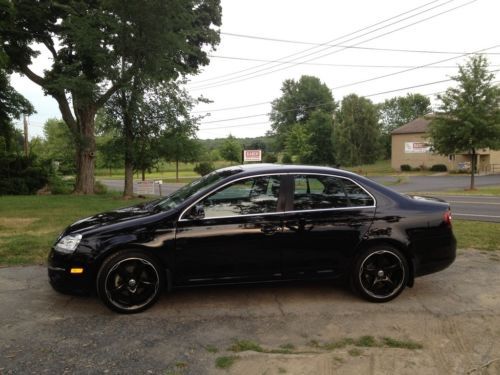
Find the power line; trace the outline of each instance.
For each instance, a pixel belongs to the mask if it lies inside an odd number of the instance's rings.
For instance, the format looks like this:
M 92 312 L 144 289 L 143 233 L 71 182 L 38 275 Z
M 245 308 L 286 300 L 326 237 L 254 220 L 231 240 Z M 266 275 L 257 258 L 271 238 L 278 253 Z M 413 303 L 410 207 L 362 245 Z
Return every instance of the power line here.
M 273 67 L 261 69 L 254 72 L 243 74 L 236 77 L 224 79 L 214 83 L 203 86 L 193 88 L 193 90 L 197 90 L 209 88 L 219 87 L 224 85 L 236 83 L 263 76 L 298 65 L 300 63 L 294 63 L 290 65 L 272 70 L 268 70 L 278 67 L 284 63 L 279 63 Z M 389 31 L 354 44 L 352 45 L 355 46 L 368 42 L 396 32 L 426 21 L 470 4 L 475 2 L 478 0 L 473 0 L 455 7 L 406 25 Z M 380 30 L 401 22 L 407 19 L 412 18 L 433 9 L 447 4 L 456 0 L 450 0 L 445 3 L 418 13 L 414 15 L 392 23 L 343 42 L 348 42 L 352 40 L 360 38 L 362 36 L 368 35 Z M 313 61 L 345 50 L 347 48 L 344 48 L 318 56 L 312 57 L 313 58 L 300 62 L 303 63 Z M 330 46 L 322 50 L 314 52 L 293 60 L 301 59 L 318 53 L 331 48 Z M 264 73 L 257 74 L 257 73 L 262 72 Z
M 249 35 L 225 32 L 221 32 L 222 35 L 225 35 L 243 38 L 263 40 L 270 41 L 286 43 L 299 44 L 311 45 L 318 46 L 323 46 L 327 45 L 333 47 L 339 47 L 349 49 L 356 49 L 374 51 L 397 52 L 411 53 L 428 54 L 451 54 L 455 55 L 467 53 L 463 51 L 447 51 L 425 50 L 398 49 L 392 48 L 363 47 L 357 46 L 351 46 L 339 44 L 325 44 L 310 42 L 298 41 L 265 37 Z M 490 53 L 488 54 L 496 55 L 500 54 L 500 53 Z M 212 56 L 213 57 L 220 57 L 218 56 Z
M 358 68 L 414 68 L 417 66 L 411 65 L 377 65 L 355 64 L 342 64 L 320 63 L 310 63 L 296 63 L 296 65 L 301 65 L 324 66 L 335 67 Z M 225 59 L 246 61 L 263 62 L 281 62 L 285 64 L 291 64 L 295 62 L 289 61 L 271 60 L 250 58 L 215 55 L 210 55 L 211 58 L 216 58 Z M 454 65 L 441 65 L 439 66 L 426 66 L 423 68 L 443 69 L 458 68 Z M 471 54 L 475 52 L 462 52 L 456 54 Z M 497 65 L 489 65 L 492 66 L 499 66 Z
M 378 92 L 360 96 L 367 98 L 383 95 L 390 93 L 412 89 L 453 81 L 453 78 L 441 80 L 410 86 Z M 237 117 L 211 121 L 209 122 L 205 122 L 201 125 L 207 124 L 231 121 L 243 119 L 252 118 L 267 115 L 268 117 L 271 113 L 262 113 L 260 114 Z M 289 112 L 294 111 L 300 109 L 309 109 L 329 105 L 334 102 L 325 102 L 314 105 L 298 108 L 293 108 L 281 112 Z M 213 127 L 209 129 L 216 129 L 228 127 L 229 126 L 223 126 L 221 127 Z M 500 71 L 500 69 L 495 70 L 487 72 L 489 73 L 494 73 Z M 236 127 L 239 125 L 234 125 L 232 127 Z M 433 95 L 432 93 L 428 95 Z M 203 128 L 199 130 L 204 130 Z
M 436 64 L 460 58 L 466 56 L 500 47 L 496 45 L 491 47 L 481 49 L 474 52 L 465 53 L 465 54 L 444 59 L 421 65 L 411 67 L 407 69 L 387 74 L 380 76 L 374 77 L 359 81 L 353 82 L 339 86 L 334 87 L 331 89 L 336 90 L 342 88 L 353 86 L 364 83 L 374 81 L 380 79 L 389 77 L 419 69 L 428 68 Z M 222 111 L 232 109 L 237 109 L 251 107 L 270 103 L 272 102 L 261 102 L 259 103 L 249 104 L 235 107 L 221 108 L 216 111 Z M 210 112 L 209 110 L 205 112 Z
M 482 49 L 471 53 L 467 53 L 462 55 L 440 60 L 426 64 L 391 73 L 380 76 L 374 77 L 367 79 L 354 82 L 334 87 L 331 89 L 338 89 L 352 86 L 385 78 L 397 75 L 411 71 L 419 69 L 455 59 L 467 56 L 468 55 L 479 53 L 499 47 L 499 45 L 494 45 L 494 46 Z
M 346 38 L 374 27 L 387 22 L 418 10 L 436 2 L 440 0 L 433 0 L 433 1 L 412 9 L 383 20 L 368 26 L 349 33 L 343 35 L 328 41 L 319 46 L 314 46 L 298 52 L 283 57 L 280 59 L 284 59 L 303 54 L 309 51 L 316 49 L 321 46 L 326 46 L 330 43 L 334 42 L 338 40 Z M 197 84 L 204 82 L 215 80 L 244 72 L 251 70 L 257 69 L 264 66 L 270 65 L 270 63 L 264 63 L 248 68 L 214 77 L 198 81 Z M 449 1 L 445 3 L 438 6 L 446 5 Z M 324 51 L 322 50 L 317 52 Z

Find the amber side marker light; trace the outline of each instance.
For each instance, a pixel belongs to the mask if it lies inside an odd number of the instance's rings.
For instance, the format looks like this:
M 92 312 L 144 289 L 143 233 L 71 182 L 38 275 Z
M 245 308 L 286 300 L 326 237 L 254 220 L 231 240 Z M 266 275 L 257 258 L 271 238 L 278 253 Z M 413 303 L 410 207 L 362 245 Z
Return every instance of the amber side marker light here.
M 84 271 L 84 269 L 82 268 L 71 268 L 70 271 L 71 274 L 82 274 Z

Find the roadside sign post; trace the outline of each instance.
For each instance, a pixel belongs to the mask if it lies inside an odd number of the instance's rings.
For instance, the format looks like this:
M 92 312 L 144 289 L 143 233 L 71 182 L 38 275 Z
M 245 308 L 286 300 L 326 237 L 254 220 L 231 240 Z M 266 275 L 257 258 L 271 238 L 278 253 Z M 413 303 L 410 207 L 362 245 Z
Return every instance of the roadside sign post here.
M 261 162 L 262 160 L 262 150 L 258 149 L 260 150 L 243 150 L 243 163 L 246 162 Z

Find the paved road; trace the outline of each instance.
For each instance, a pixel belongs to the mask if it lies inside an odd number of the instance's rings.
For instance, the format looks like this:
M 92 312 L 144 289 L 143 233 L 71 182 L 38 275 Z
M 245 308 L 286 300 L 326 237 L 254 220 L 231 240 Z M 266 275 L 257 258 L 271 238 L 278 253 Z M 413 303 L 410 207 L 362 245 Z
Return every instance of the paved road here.
M 45 266 L 0 268 L 0 374 L 6 374 L 186 374 L 254 375 L 301 374 L 500 374 L 500 334 L 500 256 L 495 253 L 483 253 L 471 250 L 460 252 L 455 263 L 442 272 L 417 279 L 414 288 L 405 290 L 396 300 L 383 304 L 373 304 L 361 300 L 343 286 L 330 283 L 303 283 L 233 287 L 213 287 L 179 290 L 164 296 L 152 309 L 137 315 L 118 315 L 111 312 L 94 297 L 75 297 L 58 294 L 48 286 Z M 383 337 L 406 341 L 412 340 L 422 344 L 423 348 L 418 350 L 384 347 L 345 347 L 326 349 L 309 344 L 315 341 L 319 344 L 370 335 L 379 340 Z M 292 354 L 246 352 L 234 353 L 228 349 L 236 339 L 254 341 L 266 349 L 291 348 Z M 218 370 L 215 365 L 216 357 L 237 355 L 236 363 L 228 370 Z M 484 365 L 483 369 L 471 371 Z
M 443 176 L 409 176 L 407 181 L 398 185 L 390 186 L 395 191 L 402 192 L 418 192 L 441 191 L 452 189 L 467 189 L 470 184 L 470 176 L 466 175 L 447 175 Z M 487 186 L 500 186 L 500 175 L 487 175 L 485 176 L 476 176 L 475 183 L 476 187 Z M 368 177 L 374 180 L 383 183 L 397 182 L 397 177 L 389 176 L 383 176 L 379 177 Z

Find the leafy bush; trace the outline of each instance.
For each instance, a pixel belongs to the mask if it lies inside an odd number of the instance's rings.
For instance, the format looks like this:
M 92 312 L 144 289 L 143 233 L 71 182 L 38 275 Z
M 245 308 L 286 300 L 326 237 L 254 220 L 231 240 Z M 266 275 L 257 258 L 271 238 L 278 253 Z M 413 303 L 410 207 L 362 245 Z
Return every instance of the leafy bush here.
M 69 194 L 74 190 L 74 181 L 72 180 L 65 180 L 61 178 L 58 174 L 54 174 L 49 177 L 48 186 L 51 193 L 56 195 Z
M 432 165 L 432 168 L 431 166 L 430 171 L 437 172 L 446 172 L 447 170 L 447 166 L 443 164 L 434 164 L 436 165 Z
M 107 188 L 104 184 L 99 181 L 95 181 L 94 186 L 94 193 L 97 194 L 106 194 L 108 189 Z
M 405 171 L 408 172 L 412 170 L 412 167 L 408 164 L 404 164 L 400 165 L 400 167 L 401 171 Z
M 8 155 L 4 154 L 0 156 L 0 176 L 2 177 L 0 180 L 0 195 L 6 194 L 13 195 L 19 195 L 34 194 L 48 182 L 48 174 L 47 170 L 35 164 L 35 158 L 12 154 Z
M 203 176 L 215 170 L 213 163 L 209 162 L 201 162 L 194 167 L 194 171 L 200 175 Z
M 265 160 L 262 160 L 266 163 L 276 163 L 278 159 L 277 158 L 275 154 L 270 153 L 266 153 L 263 159 Z
M 283 155 L 282 159 L 282 163 L 285 164 L 292 164 L 293 162 L 292 157 L 288 154 L 284 154 L 286 155 Z

